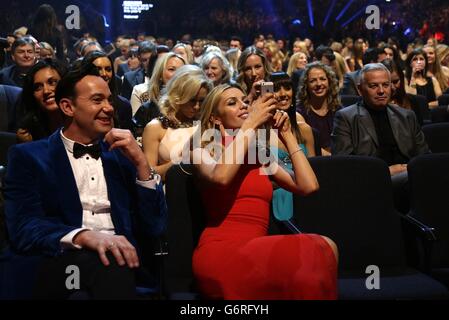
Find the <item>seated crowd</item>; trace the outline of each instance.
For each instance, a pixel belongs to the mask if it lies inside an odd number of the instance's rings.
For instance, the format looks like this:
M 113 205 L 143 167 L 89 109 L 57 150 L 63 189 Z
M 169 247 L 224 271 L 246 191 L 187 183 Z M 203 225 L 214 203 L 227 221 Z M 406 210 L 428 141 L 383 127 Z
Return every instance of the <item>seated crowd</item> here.
M 293 194 L 310 195 L 320 188 L 308 159 L 315 156 L 358 155 L 380 158 L 388 166 L 392 181 L 396 209 L 406 215 L 409 209 L 407 163 L 416 156 L 431 152 L 420 126 L 432 122 L 431 110 L 441 110 L 438 100 L 449 88 L 448 48 L 443 44 L 417 44 L 405 54 L 395 42 L 367 43 L 363 38 L 316 45 L 309 39 L 296 39 L 290 51 L 285 41 L 259 35 L 246 48 L 239 37 L 233 37 L 226 43 L 203 39 L 178 43 L 170 47 L 153 37 L 136 40 L 129 37 L 118 36 L 114 49 L 108 52 L 90 35 L 79 39 L 70 53 L 57 40 L 39 39 L 35 33 L 17 37 L 5 54 L 10 57 L 0 71 L 1 131 L 16 134 L 17 144 L 10 148 L 4 183 L 4 217 L 9 238 L 7 250 L 13 255 L 39 256 L 28 272 L 35 274 L 32 292 L 34 298 L 68 298 L 71 292 L 65 287 L 66 265 L 78 265 L 86 275 L 80 286 L 96 299 L 134 299 L 136 284 L 151 282 L 140 240 L 163 235 L 167 221 L 167 204 L 163 193 L 168 169 L 179 162 L 193 163 L 193 174 L 207 214 L 207 223 L 192 257 L 193 271 L 201 296 L 211 299 L 337 299 L 338 244 L 324 235 L 304 234 L 268 236 L 267 229 L 270 212 L 281 222 L 293 219 Z M 259 160 L 251 162 L 252 152 L 264 149 L 270 165 Z M 260 135 L 252 133 L 260 129 L 268 130 L 264 147 Z M 264 92 L 266 82 L 272 82 L 272 91 Z M 202 139 L 210 129 L 214 133 Z

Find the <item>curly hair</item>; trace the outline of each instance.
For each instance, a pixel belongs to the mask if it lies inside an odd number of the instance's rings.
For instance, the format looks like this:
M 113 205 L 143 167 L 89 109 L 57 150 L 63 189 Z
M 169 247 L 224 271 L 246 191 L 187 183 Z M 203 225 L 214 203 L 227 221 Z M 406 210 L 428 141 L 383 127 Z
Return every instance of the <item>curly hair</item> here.
M 310 98 L 310 94 L 307 86 L 309 79 L 309 74 L 312 69 L 319 69 L 324 71 L 328 80 L 329 84 L 329 88 L 327 92 L 327 97 L 328 109 L 334 113 L 341 105 L 339 94 L 339 90 L 338 81 L 335 74 L 332 69 L 328 66 L 320 62 L 314 62 L 307 65 L 301 79 L 297 97 L 297 101 L 304 107 L 308 113 L 311 109 Z

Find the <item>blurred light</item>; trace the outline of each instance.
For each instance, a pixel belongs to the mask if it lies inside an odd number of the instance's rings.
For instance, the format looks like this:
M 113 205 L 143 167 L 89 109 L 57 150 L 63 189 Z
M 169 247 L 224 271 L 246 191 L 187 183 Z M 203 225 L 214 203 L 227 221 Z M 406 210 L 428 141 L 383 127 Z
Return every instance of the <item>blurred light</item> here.
M 314 26 L 314 18 L 312 5 L 311 0 L 307 0 L 307 4 L 309 17 L 310 24 L 313 28 Z
M 110 26 L 107 21 L 107 19 L 105 15 L 102 15 L 102 16 L 104 20 L 104 26 L 107 28 L 111 27 Z
M 350 0 L 342 10 L 336 18 L 337 21 L 340 20 L 340 19 L 348 9 L 351 4 L 352 4 L 354 0 Z
M 295 25 L 300 25 L 301 24 L 301 20 L 300 19 L 296 19 L 292 21 L 292 24 Z
M 393 20 L 392 25 L 395 26 L 396 24 L 395 20 L 394 22 Z
M 410 34 L 412 30 L 410 27 L 408 28 L 404 31 L 404 36 L 406 36 Z

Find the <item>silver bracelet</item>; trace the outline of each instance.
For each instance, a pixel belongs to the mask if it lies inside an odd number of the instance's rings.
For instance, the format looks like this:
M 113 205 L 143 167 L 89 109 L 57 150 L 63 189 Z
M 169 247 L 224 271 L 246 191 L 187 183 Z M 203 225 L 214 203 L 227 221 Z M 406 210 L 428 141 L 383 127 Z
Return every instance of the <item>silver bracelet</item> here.
M 303 152 L 303 150 L 304 149 L 300 148 L 299 149 L 290 154 L 290 159 L 292 159 L 292 156 L 297 153 L 301 151 Z

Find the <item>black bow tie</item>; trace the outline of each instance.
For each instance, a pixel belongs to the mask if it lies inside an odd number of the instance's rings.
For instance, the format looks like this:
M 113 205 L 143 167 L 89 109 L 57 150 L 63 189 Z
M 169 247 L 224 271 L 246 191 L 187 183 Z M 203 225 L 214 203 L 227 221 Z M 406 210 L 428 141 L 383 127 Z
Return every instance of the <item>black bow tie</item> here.
M 97 159 L 100 157 L 101 153 L 101 147 L 98 143 L 93 145 L 87 146 L 85 146 L 81 144 L 75 142 L 73 148 L 73 154 L 76 159 L 77 159 L 83 156 L 83 155 L 88 154 L 93 158 Z

